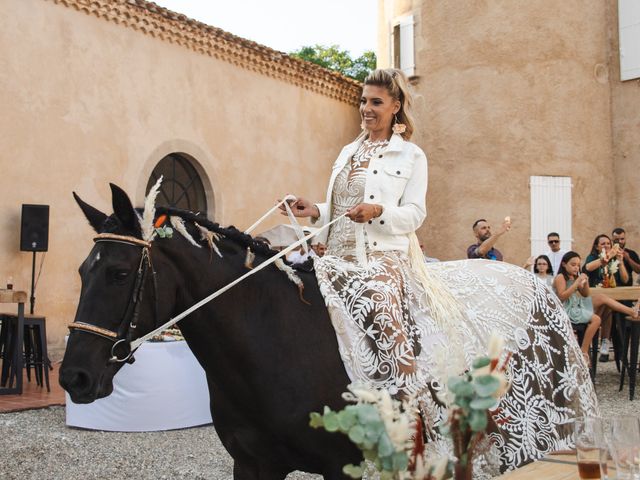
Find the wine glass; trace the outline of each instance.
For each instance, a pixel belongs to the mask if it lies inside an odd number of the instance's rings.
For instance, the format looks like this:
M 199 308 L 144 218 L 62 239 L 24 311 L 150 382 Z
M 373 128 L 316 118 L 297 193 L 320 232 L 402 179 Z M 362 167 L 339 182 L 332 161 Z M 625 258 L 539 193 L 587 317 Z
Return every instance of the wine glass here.
M 621 480 L 635 480 L 640 479 L 640 421 L 637 417 L 629 416 L 611 418 L 610 437 L 609 441 L 611 456 L 616 465 L 617 474 L 617 478 Z

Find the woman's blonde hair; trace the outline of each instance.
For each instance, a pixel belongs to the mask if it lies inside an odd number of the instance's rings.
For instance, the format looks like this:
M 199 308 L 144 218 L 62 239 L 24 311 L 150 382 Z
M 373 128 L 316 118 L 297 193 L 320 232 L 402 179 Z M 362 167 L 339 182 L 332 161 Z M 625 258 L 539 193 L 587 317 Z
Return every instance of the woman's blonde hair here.
M 400 69 L 376 69 L 367 76 L 364 81 L 364 85 L 368 85 L 377 86 L 385 88 L 392 98 L 400 101 L 400 109 L 396 115 L 398 123 L 406 125 L 406 131 L 400 135 L 406 140 L 409 140 L 413 134 L 414 128 L 414 120 L 412 112 L 412 106 L 413 98 L 409 88 L 409 83 L 405 74 Z

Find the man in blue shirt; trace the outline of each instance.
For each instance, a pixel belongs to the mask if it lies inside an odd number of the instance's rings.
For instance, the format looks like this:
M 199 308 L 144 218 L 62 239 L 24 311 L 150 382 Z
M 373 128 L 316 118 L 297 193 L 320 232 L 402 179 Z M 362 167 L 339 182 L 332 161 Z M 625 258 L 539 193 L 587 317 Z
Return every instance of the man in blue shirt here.
M 473 227 L 474 235 L 476 236 L 477 242 L 469 246 L 467 250 L 467 256 L 469 259 L 480 258 L 501 261 L 503 260 L 503 254 L 497 249 L 493 247 L 499 238 L 510 230 L 511 226 L 511 222 L 510 217 L 506 217 L 500 229 L 494 234 L 492 234 L 490 224 L 484 219 L 480 219 L 473 223 Z

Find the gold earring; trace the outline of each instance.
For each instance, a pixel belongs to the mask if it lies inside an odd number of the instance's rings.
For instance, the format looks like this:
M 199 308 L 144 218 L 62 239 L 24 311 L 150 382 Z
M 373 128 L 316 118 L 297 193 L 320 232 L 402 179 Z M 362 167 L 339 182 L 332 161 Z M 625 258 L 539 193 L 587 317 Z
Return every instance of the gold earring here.
M 394 114 L 394 123 L 392 127 L 392 130 L 394 134 L 401 134 L 405 132 L 406 130 L 406 125 L 402 123 L 399 123 L 397 116 L 397 115 Z

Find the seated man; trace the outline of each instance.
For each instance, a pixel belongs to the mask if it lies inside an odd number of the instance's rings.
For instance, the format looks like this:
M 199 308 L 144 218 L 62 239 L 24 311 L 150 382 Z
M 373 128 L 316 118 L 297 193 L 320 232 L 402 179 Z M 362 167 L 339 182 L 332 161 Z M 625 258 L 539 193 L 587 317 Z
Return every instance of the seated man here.
M 318 257 L 323 257 L 326 252 L 327 248 L 325 244 L 321 242 L 319 242 L 312 245 L 311 246 L 311 247 Z
M 510 217 L 506 217 L 500 229 L 495 235 L 492 235 L 490 224 L 484 219 L 480 219 L 473 223 L 473 228 L 474 234 L 477 240 L 475 244 L 470 245 L 467 250 L 467 256 L 469 259 L 482 258 L 493 260 L 502 261 L 503 257 L 502 253 L 494 247 L 499 237 L 508 232 L 511 227 L 511 222 Z

